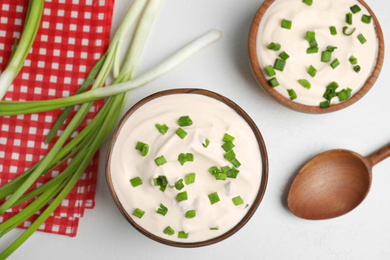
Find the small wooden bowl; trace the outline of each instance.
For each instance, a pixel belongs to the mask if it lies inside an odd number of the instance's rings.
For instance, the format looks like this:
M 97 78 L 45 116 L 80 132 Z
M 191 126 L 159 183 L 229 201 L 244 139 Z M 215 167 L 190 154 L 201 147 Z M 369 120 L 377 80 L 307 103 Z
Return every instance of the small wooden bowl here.
M 265 0 L 257 12 L 254 18 L 250 29 L 248 45 L 249 57 L 251 68 L 256 80 L 263 90 L 279 103 L 291 109 L 302 112 L 317 114 L 338 111 L 351 105 L 363 97 L 372 87 L 376 81 L 380 73 L 384 59 L 384 37 L 379 23 L 374 13 L 368 5 L 362 0 L 357 1 L 366 8 L 369 12 L 375 25 L 376 33 L 378 40 L 378 55 L 375 67 L 370 77 L 366 81 L 362 88 L 348 99 L 338 104 L 333 104 L 328 108 L 323 109 L 318 106 L 305 105 L 291 100 L 282 95 L 276 90 L 269 85 L 263 71 L 260 67 L 257 55 L 257 47 L 256 49 L 259 25 L 265 13 L 275 0 Z
M 111 140 L 109 146 L 106 159 L 106 178 L 110 192 L 118 208 L 127 221 L 137 230 L 144 235 L 151 239 L 166 245 L 178 247 L 189 248 L 205 246 L 217 243 L 229 237 L 235 233 L 245 225 L 256 211 L 264 195 L 268 179 L 268 160 L 266 148 L 264 141 L 256 125 L 246 112 L 235 103 L 229 99 L 219 94 L 207 90 L 199 89 L 173 89 L 159 92 L 151 95 L 143 99 L 136 104 L 129 110 L 125 114 L 115 129 Z M 252 130 L 257 140 L 260 151 L 262 164 L 261 181 L 257 195 L 250 209 L 241 221 L 235 226 L 227 232 L 217 237 L 208 240 L 197 242 L 188 242 L 188 243 L 173 241 L 157 236 L 149 232 L 132 220 L 131 213 L 126 211 L 118 198 L 112 182 L 110 166 L 112 153 L 115 142 L 123 126 L 135 111 L 146 103 L 157 98 L 168 95 L 183 94 L 195 94 L 202 95 L 213 98 L 227 105 L 237 112 L 248 124 Z

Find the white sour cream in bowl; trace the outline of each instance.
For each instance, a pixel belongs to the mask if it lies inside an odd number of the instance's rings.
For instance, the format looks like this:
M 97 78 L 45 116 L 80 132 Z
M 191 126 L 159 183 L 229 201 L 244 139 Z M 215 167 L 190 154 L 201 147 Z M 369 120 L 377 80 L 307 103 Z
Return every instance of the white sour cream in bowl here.
M 109 189 L 118 207 L 126 219 L 139 231 L 148 237 L 164 244 L 181 247 L 194 247 L 212 244 L 228 237 L 240 229 L 255 212 L 265 192 L 268 173 L 268 164 L 265 144 L 257 127 L 247 114 L 233 102 L 218 94 L 209 91 L 197 89 L 179 89 L 160 92 L 143 99 L 130 109 L 118 124 L 111 141 L 107 157 L 106 174 Z
M 257 13 L 252 25 L 249 40 L 249 52 L 252 69 L 256 78 L 265 91 L 282 104 L 299 111 L 313 113 L 322 113 L 335 111 L 346 107 L 355 102 L 367 93 L 378 77 L 383 63 L 384 49 L 383 35 L 377 19 L 372 11 L 364 1 L 352 0 L 266 0 Z

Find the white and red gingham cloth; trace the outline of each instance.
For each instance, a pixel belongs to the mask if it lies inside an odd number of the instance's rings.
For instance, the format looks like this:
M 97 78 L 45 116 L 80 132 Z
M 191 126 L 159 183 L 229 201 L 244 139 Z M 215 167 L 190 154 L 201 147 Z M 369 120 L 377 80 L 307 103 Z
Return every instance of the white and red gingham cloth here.
M 36 39 L 25 61 L 24 66 L 5 96 L 4 100 L 22 101 L 27 100 L 44 100 L 73 95 L 83 82 L 90 70 L 107 48 L 109 40 L 114 0 L 45 0 L 43 15 Z M 56 110 L 43 113 L 0 117 L 0 187 L 36 163 L 46 154 L 53 144 L 45 145 L 44 140 L 48 132 L 61 112 L 61 110 Z M 79 218 L 83 216 L 84 208 L 93 208 L 99 157 L 97 153 L 76 186 L 52 215 L 38 230 L 72 236 L 76 235 Z M 0 71 L 4 70 L 11 54 L 14 38 L 20 38 L 24 23 L 29 1 L 25 0 L 0 0 Z M 38 186 L 56 176 L 66 167 L 65 163 L 53 171 L 39 178 L 34 187 Z M 96 101 L 85 121 L 77 131 L 80 131 L 102 106 L 103 101 Z M 9 211 L 0 216 L 0 223 L 15 214 L 27 204 L 24 204 Z M 38 217 L 39 212 L 19 226 L 26 228 Z

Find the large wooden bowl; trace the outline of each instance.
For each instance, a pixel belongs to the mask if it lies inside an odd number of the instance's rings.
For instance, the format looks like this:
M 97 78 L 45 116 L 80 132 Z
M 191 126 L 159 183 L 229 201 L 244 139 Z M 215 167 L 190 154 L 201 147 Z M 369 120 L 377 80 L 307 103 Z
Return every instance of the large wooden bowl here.
M 140 101 L 127 111 L 115 129 L 111 140 L 109 146 L 106 159 L 106 178 L 110 192 L 118 208 L 127 221 L 137 230 L 146 236 L 156 241 L 169 246 L 192 248 L 193 247 L 199 247 L 213 244 L 222 241 L 235 233 L 244 226 L 256 211 L 264 195 L 268 179 L 268 160 L 266 148 L 264 141 L 256 125 L 246 112 L 231 100 L 219 94 L 207 90 L 199 89 L 174 89 L 156 93 L 145 98 Z M 187 242 L 189 243 L 173 241 L 157 236 L 149 232 L 133 220 L 130 213 L 125 210 L 118 197 L 112 181 L 110 166 L 111 162 L 111 157 L 116 140 L 125 122 L 131 118 L 131 116 L 135 111 L 146 103 L 157 98 L 168 95 L 183 94 L 195 94 L 202 95 L 213 98 L 227 105 L 237 112 L 247 123 L 252 130 L 257 140 L 261 156 L 262 166 L 262 171 L 257 174 L 261 174 L 261 183 L 257 194 L 252 206 L 242 220 L 235 226 L 227 232 L 217 237 L 205 241 L 195 242 Z
M 367 9 L 372 17 L 372 21 L 374 22 L 376 33 L 378 40 L 378 54 L 374 70 L 371 75 L 366 81 L 362 88 L 348 99 L 338 104 L 333 104 L 328 108 L 321 108 L 318 106 L 305 105 L 294 101 L 292 101 L 281 94 L 269 85 L 263 71 L 259 64 L 256 43 L 258 35 L 259 25 L 266 11 L 276 0 L 265 0 L 257 12 L 252 22 L 249 34 L 248 49 L 251 68 L 256 80 L 263 90 L 279 103 L 291 109 L 302 112 L 311 113 L 325 113 L 337 111 L 347 107 L 351 105 L 363 97 L 372 87 L 376 81 L 380 73 L 384 59 L 384 37 L 378 20 L 371 8 L 362 0 L 357 1 Z

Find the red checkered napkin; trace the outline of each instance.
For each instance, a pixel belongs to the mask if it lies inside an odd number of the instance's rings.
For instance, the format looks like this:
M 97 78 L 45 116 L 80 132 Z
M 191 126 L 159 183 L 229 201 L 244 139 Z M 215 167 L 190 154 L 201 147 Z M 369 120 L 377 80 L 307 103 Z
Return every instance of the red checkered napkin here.
M 113 10 L 114 0 L 45 0 L 44 11 L 36 39 L 20 73 L 14 81 L 6 95 L 4 100 L 44 100 L 73 95 L 82 83 L 93 66 L 105 51 L 108 45 Z M 46 154 L 53 144 L 45 145 L 44 139 L 62 110 L 56 110 L 43 113 L 3 117 L 0 117 L 0 186 L 5 184 L 36 163 Z M 93 208 L 99 156 L 96 155 L 76 186 L 48 220 L 38 229 L 47 232 L 75 236 L 77 231 L 79 217 L 83 216 L 84 208 Z M 14 38 L 20 38 L 24 23 L 29 1 L 25 0 L 1 0 L 0 5 L 0 70 L 3 71 L 10 57 Z M 51 172 L 39 178 L 33 188 L 38 186 L 56 176 L 66 167 L 67 162 Z M 89 112 L 85 121 L 77 131 L 80 131 L 102 106 L 103 101 L 97 101 Z M 26 204 L 6 212 L 0 216 L 0 223 L 20 211 Z M 28 227 L 32 221 L 38 217 L 38 213 L 19 227 Z

